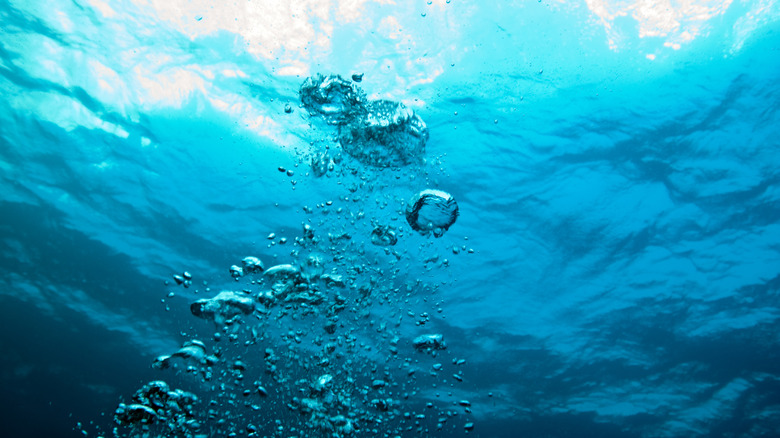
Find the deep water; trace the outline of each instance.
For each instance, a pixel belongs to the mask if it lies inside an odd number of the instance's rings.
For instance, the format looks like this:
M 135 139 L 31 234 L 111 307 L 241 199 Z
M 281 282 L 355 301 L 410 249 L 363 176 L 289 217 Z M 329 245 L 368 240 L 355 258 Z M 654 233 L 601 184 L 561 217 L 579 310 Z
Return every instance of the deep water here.
M 198 397 L 191 407 L 179 400 L 147 419 L 152 436 L 366 437 L 370 436 L 581 437 L 771 437 L 780 431 L 780 9 L 775 0 L 671 2 L 551 1 L 285 1 L 75 0 L 70 2 L 0 1 L 0 416 L 3 437 L 142 436 L 142 421 L 122 421 L 118 406 L 143 403 L 133 394 L 155 380 Z M 301 85 L 318 75 L 340 75 L 359 95 L 337 118 L 301 100 Z M 424 189 L 447 193 L 419 217 L 455 223 L 442 227 L 410 223 L 410 209 Z M 207 315 L 222 290 L 252 302 L 248 313 Z M 230 274 L 248 256 L 258 257 L 266 268 L 291 263 L 288 274 Z M 415 348 L 418 336 L 439 333 L 446 344 Z M 195 338 L 205 345 L 179 353 L 179 347 Z M 158 358 L 172 355 L 165 370 Z

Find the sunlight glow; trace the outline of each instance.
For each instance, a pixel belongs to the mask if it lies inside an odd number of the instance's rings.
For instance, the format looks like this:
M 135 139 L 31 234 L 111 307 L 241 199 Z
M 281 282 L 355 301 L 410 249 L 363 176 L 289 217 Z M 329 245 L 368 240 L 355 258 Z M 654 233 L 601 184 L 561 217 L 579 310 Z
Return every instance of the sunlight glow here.
M 692 41 L 700 35 L 706 35 L 709 29 L 707 22 L 713 18 L 724 14 L 734 0 L 686 0 L 674 2 L 670 0 L 638 0 L 632 1 L 610 0 L 586 0 L 588 7 L 600 20 L 606 31 L 611 50 L 619 50 L 618 43 L 621 35 L 615 25 L 616 18 L 630 16 L 638 25 L 638 37 L 643 38 L 664 38 L 663 45 L 678 50 L 684 44 Z
M 141 105 L 154 105 L 163 104 L 176 108 L 187 102 L 188 98 L 194 91 L 199 90 L 205 95 L 205 80 L 194 72 L 179 68 L 171 69 L 161 72 L 154 72 L 139 65 L 133 69 L 137 83 L 144 88 L 145 93 L 141 94 L 139 89 L 136 98 Z
M 88 0 L 91 6 L 98 10 L 104 17 L 108 18 L 112 18 L 116 16 L 116 12 L 104 1 L 100 0 Z

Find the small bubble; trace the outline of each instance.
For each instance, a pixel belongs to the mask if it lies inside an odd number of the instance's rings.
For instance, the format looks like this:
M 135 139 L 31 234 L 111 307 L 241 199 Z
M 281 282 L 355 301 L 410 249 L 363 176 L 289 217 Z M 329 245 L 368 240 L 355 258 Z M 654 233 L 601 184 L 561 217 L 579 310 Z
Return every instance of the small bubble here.
M 278 171 L 283 173 L 286 172 L 286 171 L 285 167 L 281 166 L 279 166 L 278 169 Z

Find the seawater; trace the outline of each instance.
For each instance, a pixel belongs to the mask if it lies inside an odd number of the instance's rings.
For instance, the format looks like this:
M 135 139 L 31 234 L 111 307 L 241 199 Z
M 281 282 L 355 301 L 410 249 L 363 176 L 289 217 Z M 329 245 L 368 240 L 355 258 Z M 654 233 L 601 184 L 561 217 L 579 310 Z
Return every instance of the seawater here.
M 655 3 L 422 1 L 418 2 L 146 2 L 89 0 L 57 4 L 13 0 L 0 5 L 0 269 L 3 436 L 325 436 L 772 436 L 780 428 L 777 356 L 780 218 L 778 195 L 778 20 L 780 8 L 775 1 Z M 325 118 L 301 99 L 301 85 L 318 74 L 338 76 L 362 92 L 350 117 Z M 415 200 L 427 190 L 452 200 L 426 211 L 426 223 L 410 224 Z

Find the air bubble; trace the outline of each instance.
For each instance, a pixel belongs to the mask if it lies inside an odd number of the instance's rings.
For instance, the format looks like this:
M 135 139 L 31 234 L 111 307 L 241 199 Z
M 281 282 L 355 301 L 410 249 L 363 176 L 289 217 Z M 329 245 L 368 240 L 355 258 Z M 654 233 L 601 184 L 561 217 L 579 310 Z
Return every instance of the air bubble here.
M 407 221 L 414 230 L 424 235 L 432 234 L 437 238 L 442 236 L 455 222 L 459 215 L 458 205 L 452 196 L 444 191 L 427 189 L 420 192 L 411 199 L 407 207 L 406 216 Z

